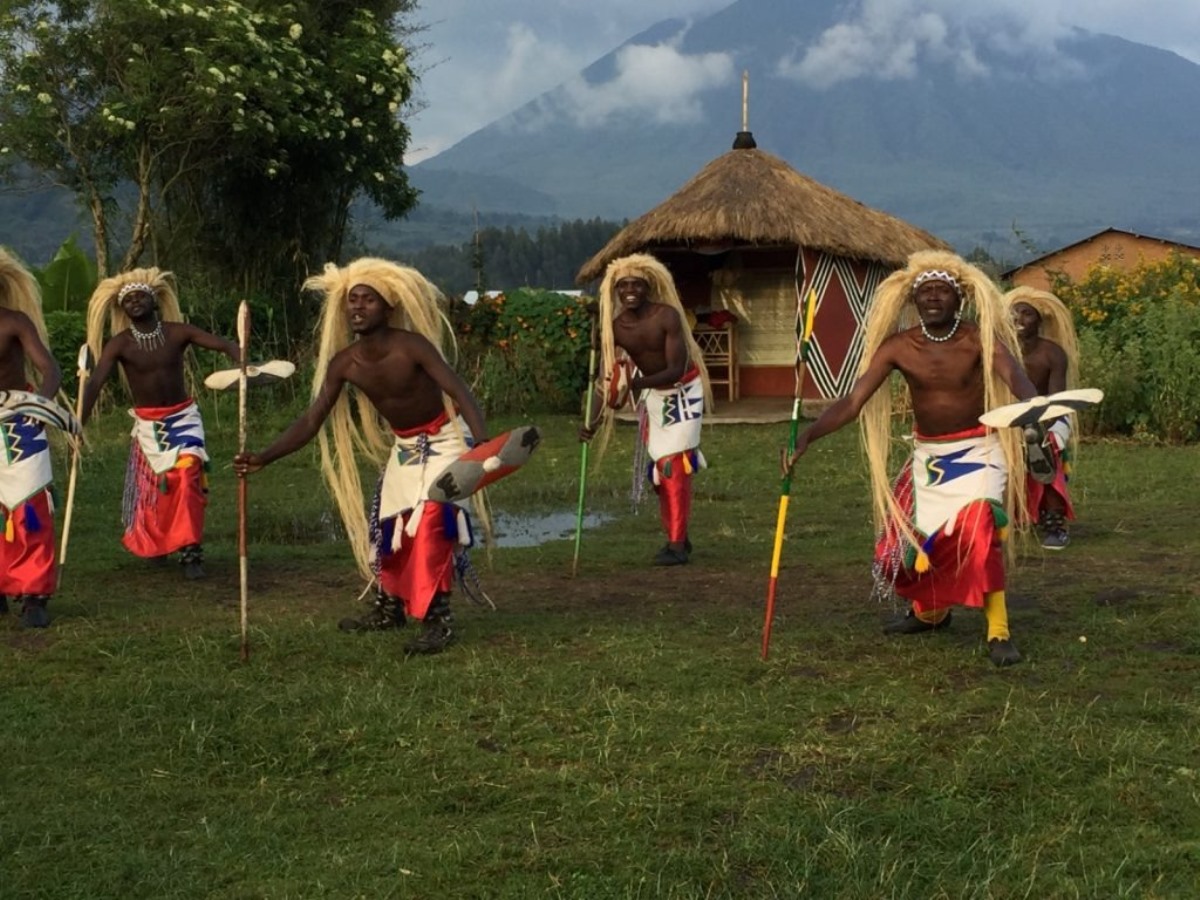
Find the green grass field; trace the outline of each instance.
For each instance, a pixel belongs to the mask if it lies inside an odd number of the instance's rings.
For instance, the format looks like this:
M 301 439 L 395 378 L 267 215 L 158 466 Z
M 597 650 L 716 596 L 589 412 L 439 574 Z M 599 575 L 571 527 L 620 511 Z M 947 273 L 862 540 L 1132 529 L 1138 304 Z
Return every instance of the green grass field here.
M 454 601 L 462 640 L 439 657 L 404 659 L 405 633 L 343 635 L 334 627 L 362 590 L 308 450 L 251 479 L 251 660 L 239 662 L 233 402 L 207 414 L 213 461 L 206 582 L 183 582 L 176 565 L 156 568 L 125 553 L 117 542 L 129 420 L 110 410 L 91 436 L 53 627 L 32 633 L 0 620 L 0 896 L 7 898 L 618 898 L 633 897 L 1188 898 L 1200 896 L 1200 627 L 1196 581 L 1199 448 L 1086 444 L 1074 485 L 1081 515 L 1068 550 L 1049 555 L 1030 543 L 1010 578 L 1010 620 L 1025 663 L 1000 671 L 986 661 L 982 615 L 965 610 L 945 633 L 885 639 L 878 626 L 896 611 L 869 599 L 871 535 L 864 471 L 852 428 L 814 446 L 796 473 L 770 661 L 759 660 L 759 644 L 779 485 L 776 456 L 787 426 L 707 427 L 704 448 L 712 467 L 696 480 L 692 565 L 672 571 L 648 565 L 662 539 L 652 495 L 635 517 L 628 502 L 632 429 L 623 426 L 591 485 L 589 508 L 612 518 L 585 535 L 579 576 L 571 578 L 571 540 L 473 554 L 497 612 Z M 580 458 L 573 420 L 545 417 L 543 446 L 526 469 L 492 489 L 496 512 L 529 517 L 574 511 Z M 262 401 L 251 444 L 260 448 L 288 418 Z

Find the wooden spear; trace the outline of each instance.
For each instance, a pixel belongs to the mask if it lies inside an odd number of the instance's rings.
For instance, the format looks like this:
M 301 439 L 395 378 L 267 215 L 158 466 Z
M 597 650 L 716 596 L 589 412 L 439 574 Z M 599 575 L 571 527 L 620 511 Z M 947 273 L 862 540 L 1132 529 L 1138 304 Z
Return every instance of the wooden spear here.
M 65 565 L 76 491 L 80 455 L 82 444 L 82 433 L 73 442 L 67 497 L 58 562 L 60 567 Z M 76 419 L 81 417 L 85 386 L 91 367 L 91 358 L 88 345 L 84 343 L 80 348 L 77 360 L 78 387 L 75 410 Z
M 248 636 L 248 569 L 247 536 L 248 480 L 243 477 L 238 479 L 238 542 L 240 585 L 240 620 L 241 636 L 240 657 L 243 662 L 248 661 L 250 656 Z M 243 300 L 238 307 L 237 328 L 240 357 L 238 389 L 238 444 L 239 454 L 245 454 L 247 439 L 247 366 L 250 325 L 249 307 Z

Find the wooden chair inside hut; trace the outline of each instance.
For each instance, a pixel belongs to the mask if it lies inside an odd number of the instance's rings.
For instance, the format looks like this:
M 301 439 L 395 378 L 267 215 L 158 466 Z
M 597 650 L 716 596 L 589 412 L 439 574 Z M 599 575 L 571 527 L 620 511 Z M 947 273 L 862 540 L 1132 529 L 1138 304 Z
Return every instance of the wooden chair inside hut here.
M 698 314 L 693 334 L 703 356 L 715 397 L 735 401 L 739 396 L 738 371 L 737 318 L 728 309 Z

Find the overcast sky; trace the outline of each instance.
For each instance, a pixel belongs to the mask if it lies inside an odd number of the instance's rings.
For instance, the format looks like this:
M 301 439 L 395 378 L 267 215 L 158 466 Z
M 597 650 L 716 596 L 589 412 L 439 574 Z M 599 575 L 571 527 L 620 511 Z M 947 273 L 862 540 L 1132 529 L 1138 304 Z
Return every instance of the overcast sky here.
M 425 159 L 561 83 L 635 34 L 665 18 L 702 16 L 731 4 L 730 0 L 424 0 L 415 17 L 428 28 L 419 38 L 426 45 L 417 60 L 423 71 L 421 93 L 425 106 L 410 122 L 412 139 L 406 161 L 412 164 Z M 972 34 L 995 44 L 997 36 L 1048 55 L 1067 26 L 1077 26 L 1168 49 L 1200 64 L 1200 0 L 856 0 L 851 17 L 792 58 L 780 62 L 779 73 L 815 84 L 850 77 L 908 78 L 924 54 L 950 55 L 968 73 L 978 64 L 971 49 Z M 630 73 L 629 84 L 658 86 L 658 94 L 642 98 L 646 107 L 670 116 L 687 116 L 692 93 L 734 77 L 727 59 L 717 53 L 707 58 L 686 58 L 666 47 L 659 52 L 630 55 L 619 61 L 618 71 Z M 600 116 L 608 102 L 630 103 L 628 90 L 619 80 L 602 91 L 577 83 L 581 115 Z M 670 76 L 653 80 L 641 76 L 649 68 Z M 996 16 L 1006 21 L 1003 29 L 996 29 Z M 678 85 L 664 95 L 664 85 Z

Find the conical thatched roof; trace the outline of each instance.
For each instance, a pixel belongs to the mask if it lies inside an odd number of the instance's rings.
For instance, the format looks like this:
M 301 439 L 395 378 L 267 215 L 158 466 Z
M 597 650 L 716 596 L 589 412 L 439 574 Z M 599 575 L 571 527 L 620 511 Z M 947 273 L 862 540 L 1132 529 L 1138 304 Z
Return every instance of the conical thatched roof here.
M 913 251 L 952 248 L 929 233 L 872 208 L 795 171 L 782 160 L 760 149 L 733 149 L 711 162 L 671 197 L 624 228 L 579 270 L 577 282 L 583 284 L 601 277 L 609 261 L 636 252 L 653 252 L 656 246 L 686 247 L 690 243 L 732 242 L 770 246 L 799 245 L 850 258 L 868 260 L 899 268 Z

